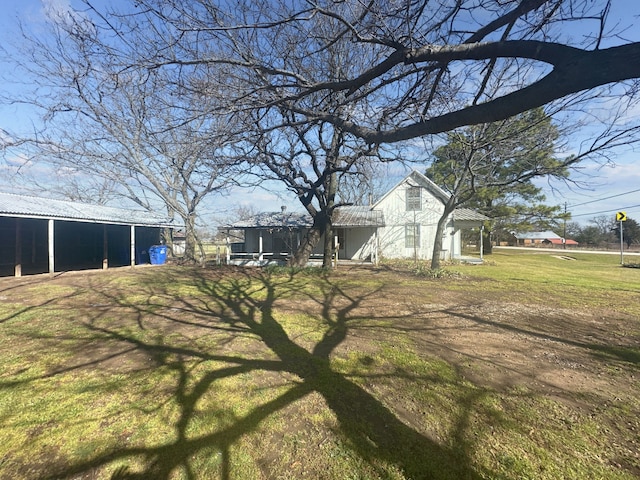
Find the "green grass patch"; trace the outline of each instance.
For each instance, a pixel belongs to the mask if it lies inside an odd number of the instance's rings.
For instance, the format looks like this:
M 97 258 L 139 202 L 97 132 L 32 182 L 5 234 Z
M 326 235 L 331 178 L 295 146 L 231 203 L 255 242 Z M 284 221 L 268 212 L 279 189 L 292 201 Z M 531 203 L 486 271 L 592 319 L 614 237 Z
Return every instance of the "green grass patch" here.
M 622 268 L 616 255 L 603 255 L 571 252 L 572 261 L 565 260 L 556 255 L 548 253 L 526 254 L 499 251 L 487 257 L 491 264 L 483 266 L 459 266 L 460 272 L 473 281 L 468 284 L 456 286 L 471 291 L 478 291 L 505 294 L 524 302 L 537 302 L 548 303 L 550 299 L 569 307 L 580 306 L 611 307 L 621 311 L 633 314 L 640 314 L 640 302 L 635 301 L 640 291 L 640 272 Z

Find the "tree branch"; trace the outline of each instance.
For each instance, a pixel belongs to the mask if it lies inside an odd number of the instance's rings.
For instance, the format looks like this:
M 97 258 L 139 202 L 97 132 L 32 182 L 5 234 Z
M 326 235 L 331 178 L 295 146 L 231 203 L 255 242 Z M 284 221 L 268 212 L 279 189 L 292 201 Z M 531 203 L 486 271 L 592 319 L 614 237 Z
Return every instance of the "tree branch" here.
M 467 107 L 406 126 L 387 130 L 378 130 L 360 125 L 328 113 L 306 111 L 300 108 L 293 107 L 297 113 L 332 123 L 372 144 L 393 143 L 431 134 L 441 133 L 463 126 L 498 121 L 575 93 L 611 83 L 640 77 L 640 42 L 596 51 L 587 51 L 559 45 L 555 52 L 543 55 L 548 59 L 554 57 L 556 62 L 563 57 L 564 62 L 558 63 L 552 71 L 540 80 L 526 87 L 484 103 Z M 453 55 L 459 59 L 463 53 L 454 48 L 447 52 L 423 53 L 421 58 L 432 58 L 442 55 Z M 466 54 L 468 59 L 478 59 L 487 57 L 477 54 L 477 49 L 473 58 L 470 51 Z

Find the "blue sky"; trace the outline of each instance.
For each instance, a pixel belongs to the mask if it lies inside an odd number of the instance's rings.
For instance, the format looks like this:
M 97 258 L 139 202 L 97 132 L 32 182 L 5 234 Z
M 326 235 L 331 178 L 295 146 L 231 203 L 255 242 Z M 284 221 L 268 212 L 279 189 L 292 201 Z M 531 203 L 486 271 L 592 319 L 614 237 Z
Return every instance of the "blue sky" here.
M 571 178 L 577 181 L 579 185 L 567 185 L 557 182 L 549 183 L 544 179 L 537 183 L 545 188 L 548 203 L 567 205 L 575 221 L 585 223 L 594 216 L 614 216 L 616 211 L 625 210 L 630 217 L 640 219 L 640 152 L 626 149 L 613 152 L 608 164 L 604 165 L 591 161 L 582 162 L 579 172 L 572 173 Z M 44 11 L 48 8 L 64 8 L 71 0 L 3 0 L 3 14 L 0 18 L 0 43 L 7 48 L 19 38 L 17 19 L 19 18 L 27 28 L 37 30 L 44 17 Z M 265 210 L 279 211 L 281 205 L 286 204 L 291 209 L 298 209 L 295 198 L 285 192 L 278 195 L 260 189 L 249 192 L 237 192 L 229 198 L 218 200 L 227 208 L 236 204 L 256 205 Z M 611 23 L 630 26 L 625 32 L 626 39 L 640 40 L 640 28 L 633 28 L 633 24 L 640 22 L 636 15 L 640 12 L 638 0 L 614 0 L 614 7 L 610 15 Z M 38 120 L 32 111 L 16 106 L 0 105 L 0 129 L 12 131 L 27 127 Z M 0 61 L 0 78 L 10 77 L 12 73 L 7 63 Z M 5 189 L 6 182 L 4 165 L 0 170 L 0 189 Z M 0 86 L 0 90 L 6 90 L 17 87 L 3 82 Z M 99 0 L 96 4 L 115 4 L 104 0 Z M 395 169 L 398 174 L 405 173 L 400 169 Z M 12 161 L 19 162 L 19 158 Z

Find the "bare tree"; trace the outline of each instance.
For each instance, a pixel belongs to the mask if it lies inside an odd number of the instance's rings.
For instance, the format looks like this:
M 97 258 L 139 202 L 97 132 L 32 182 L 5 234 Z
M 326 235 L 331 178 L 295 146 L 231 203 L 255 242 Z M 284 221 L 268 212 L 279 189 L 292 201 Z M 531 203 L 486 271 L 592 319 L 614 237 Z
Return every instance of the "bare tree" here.
M 531 109 L 595 88 L 631 80 L 629 88 L 615 89 L 612 96 L 634 96 L 640 74 L 640 43 L 627 41 L 607 18 L 613 1 L 600 2 L 547 0 L 520 1 L 438 2 L 374 2 L 362 7 L 362 11 L 347 17 L 340 15 L 345 33 L 356 46 L 374 46 L 379 62 L 345 80 L 304 84 L 287 77 L 297 89 L 289 88 L 289 97 L 295 99 L 295 111 L 308 117 L 331 122 L 371 143 L 390 143 L 448 131 L 463 126 L 499 121 Z M 319 91 L 340 92 L 353 102 L 376 95 L 383 97 L 381 102 L 368 102 L 369 107 L 357 118 L 344 118 L 329 112 L 315 111 L 305 108 L 297 101 Z M 328 6 L 317 10 L 319 14 L 339 16 Z M 582 36 L 571 35 L 567 27 L 571 24 L 573 33 L 577 27 L 585 30 Z
M 43 122 L 41 128 L 31 134 L 12 138 L 4 147 L 18 149 L 40 168 L 45 164 L 58 173 L 59 184 L 45 183 L 44 187 L 66 193 L 73 199 L 86 200 L 89 192 L 93 201 L 103 202 L 116 193 L 149 210 L 166 209 L 167 214 L 185 227 L 186 239 L 185 257 L 189 260 L 202 259 L 196 252 L 200 244 L 196 229 L 197 209 L 205 198 L 214 192 L 221 193 L 231 184 L 238 181 L 240 160 L 233 149 L 236 128 L 234 117 L 219 110 L 220 93 L 209 86 L 205 92 L 195 92 L 190 86 L 199 81 L 198 77 L 189 77 L 190 84 L 181 81 L 183 72 L 175 69 L 153 70 L 134 68 L 139 64 L 136 37 L 123 31 L 113 38 L 114 30 L 94 22 L 84 14 L 65 12 L 51 18 L 49 36 L 26 38 L 19 67 L 33 83 L 34 90 L 24 97 L 13 101 L 24 102 L 41 109 Z M 208 67 L 209 75 L 220 75 L 213 67 Z
M 367 146 L 343 133 L 329 124 L 309 124 L 297 125 L 292 119 L 279 121 L 279 128 L 272 129 L 263 124 L 264 116 L 256 126 L 256 140 L 251 143 L 260 177 L 282 182 L 288 190 L 294 193 L 303 207 L 311 217 L 313 222 L 290 261 L 292 265 L 301 266 L 306 264 L 313 250 L 323 237 L 323 267 L 331 267 L 334 250 L 332 229 L 334 212 L 337 207 L 346 204 L 338 199 L 340 184 L 350 177 L 362 175 L 362 165 L 370 162 L 377 154 L 376 149 Z
M 314 248 L 323 237 L 323 267 L 331 267 L 334 250 L 333 235 L 333 216 L 336 208 L 347 203 L 340 193 L 341 185 L 353 186 L 354 182 L 367 176 L 372 163 L 381 159 L 383 155 L 377 147 L 367 144 L 328 122 L 316 122 L 300 121 L 288 106 L 282 103 L 277 89 L 273 90 L 268 73 L 259 69 L 244 80 L 243 85 L 252 101 L 244 107 L 254 112 L 254 122 L 248 129 L 247 151 L 244 156 L 254 156 L 256 169 L 260 178 L 279 181 L 295 195 L 314 222 L 290 260 L 292 265 L 299 266 L 306 264 Z M 225 33 L 236 49 L 257 60 L 274 55 L 286 57 L 290 68 L 309 78 L 317 78 L 327 74 L 337 80 L 345 77 L 354 66 L 364 62 L 359 53 L 346 49 L 343 43 L 332 43 L 340 25 L 328 17 L 320 16 L 317 23 L 311 19 L 303 28 L 281 29 L 267 42 L 247 43 L 244 29 Z M 324 110 L 343 109 L 338 95 L 320 95 L 308 98 L 309 102 L 322 106 Z M 309 62 L 306 51 L 318 51 L 318 57 Z M 277 15 L 285 15 L 284 4 L 276 6 Z M 304 44 L 305 50 L 291 53 L 291 49 Z M 267 15 L 270 10 L 258 10 L 259 15 Z M 250 11 L 244 6 L 246 15 Z
M 252 112 L 253 122 L 247 126 L 244 157 L 254 157 L 254 171 L 259 178 L 279 181 L 296 196 L 314 223 L 291 259 L 292 265 L 304 265 L 320 239 L 324 237 L 323 266 L 330 267 L 334 249 L 332 229 L 334 210 L 341 205 L 339 186 L 356 177 L 364 177 L 368 163 L 380 157 L 378 148 L 367 144 L 327 122 L 300 121 L 284 101 L 279 88 L 273 88 L 269 71 L 250 67 L 268 59 L 276 63 L 285 58 L 289 68 L 311 79 L 328 75 L 337 80 L 345 78 L 355 65 L 361 65 L 365 60 L 358 52 L 346 48 L 344 42 L 333 42 L 341 24 L 327 16 L 312 17 L 303 28 L 282 28 L 269 38 L 254 36 L 262 29 L 261 24 L 236 28 L 231 22 L 246 22 L 250 19 L 288 17 L 287 2 L 270 4 L 239 3 L 234 17 L 210 4 L 197 2 L 188 4 L 176 3 L 171 6 L 180 9 L 180 17 L 167 17 L 164 3 L 157 3 L 154 13 L 175 30 L 181 50 L 171 58 L 159 53 L 148 66 L 158 70 L 194 63 L 196 67 L 223 64 L 237 76 L 238 96 L 234 97 L 229 109 Z M 308 105 L 316 104 L 327 110 L 343 108 L 337 95 L 321 95 L 308 97 Z M 202 44 L 212 52 L 213 46 L 225 52 L 220 61 L 199 61 Z M 184 55 L 197 59 L 193 62 L 185 61 Z M 307 52 L 317 52 L 317 57 L 308 57 Z M 198 31 L 196 38 L 190 35 Z

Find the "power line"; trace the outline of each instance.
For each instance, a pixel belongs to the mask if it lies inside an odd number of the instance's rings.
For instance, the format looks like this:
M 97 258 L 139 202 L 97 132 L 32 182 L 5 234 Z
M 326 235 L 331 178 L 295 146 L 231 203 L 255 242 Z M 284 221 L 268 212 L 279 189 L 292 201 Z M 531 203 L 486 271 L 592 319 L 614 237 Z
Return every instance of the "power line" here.
M 640 207 L 640 203 L 636 205 L 629 206 L 625 207 L 622 207 L 618 209 L 610 209 L 602 211 L 596 212 L 592 212 L 581 214 L 576 215 L 572 215 L 571 218 L 579 217 L 584 216 L 591 215 L 595 215 L 605 213 L 610 213 L 614 211 L 619 211 L 626 210 L 638 207 Z
M 571 208 L 586 205 L 591 203 L 595 203 L 601 201 L 607 200 L 609 199 L 618 197 L 633 193 L 640 192 L 640 189 L 636 189 L 631 191 L 618 194 L 607 197 L 602 198 L 588 201 L 583 203 L 575 204 L 567 206 L 567 208 Z

